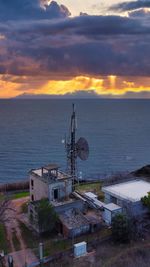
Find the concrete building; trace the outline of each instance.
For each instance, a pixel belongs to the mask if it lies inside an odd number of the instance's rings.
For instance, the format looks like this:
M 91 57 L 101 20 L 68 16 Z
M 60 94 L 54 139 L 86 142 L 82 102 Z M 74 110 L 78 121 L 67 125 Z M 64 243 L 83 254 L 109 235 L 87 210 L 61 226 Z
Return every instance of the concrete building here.
M 30 170 L 30 202 L 28 208 L 30 222 L 32 218 L 32 228 L 41 234 L 41 230 L 38 221 L 38 208 L 41 199 L 46 198 L 50 201 L 49 202 L 53 207 L 59 218 L 59 220 L 56 226 L 57 229 L 63 236 L 71 238 L 88 232 L 93 232 L 97 230 L 101 227 L 102 222 L 102 218 L 97 210 L 89 210 L 87 201 L 84 198 L 76 196 L 73 191 L 73 184 L 72 177 L 65 173 L 61 172 L 56 164 L 49 164 L 49 165 L 36 169 Z M 98 201 L 96 195 L 88 191 L 86 197 L 91 197 Z
M 72 177 L 65 173 L 60 171 L 58 165 L 54 164 L 49 164 L 49 165 L 36 169 L 32 169 L 29 174 L 30 174 L 30 198 L 31 202 L 40 200 L 43 198 L 48 198 L 50 202 L 53 201 L 58 201 L 63 199 L 67 199 L 72 192 Z
M 90 231 L 90 224 L 89 222 L 83 214 L 79 209 L 70 209 L 66 211 L 60 214 L 59 213 L 59 217 L 61 224 L 61 228 L 60 232 L 64 235 L 62 236 L 68 237 L 70 238 L 75 237 L 88 232 Z
M 117 214 L 120 213 L 122 213 L 122 207 L 119 206 L 113 203 L 107 203 L 109 204 L 105 204 L 104 207 L 103 216 L 103 220 L 104 220 L 106 224 L 111 225 L 113 217 Z
M 134 216 L 140 215 L 143 213 L 147 212 L 147 208 L 142 205 L 141 198 L 147 195 L 148 192 L 150 192 L 150 183 L 143 180 L 139 180 L 135 179 L 135 180 L 130 181 L 117 184 L 108 186 L 102 188 L 102 190 L 105 194 L 105 202 L 106 204 L 111 203 L 113 203 L 123 208 L 123 212 L 125 212 L 129 215 Z
M 30 219 L 32 219 L 32 226 L 38 233 L 42 233 L 38 223 L 38 216 L 37 212 L 39 204 L 41 199 L 46 198 L 53 207 L 59 218 L 59 222 L 58 222 L 56 227 L 59 232 L 64 236 L 69 237 L 73 237 L 98 229 L 100 226 L 102 219 L 93 212 L 93 214 L 86 212 L 87 208 L 87 204 L 81 198 L 77 198 L 73 196 L 73 182 L 72 177 L 65 173 L 60 171 L 58 165 L 54 164 L 49 164 L 49 165 L 36 169 L 30 170 L 30 202 L 28 207 L 28 211 Z M 92 196 L 96 199 L 95 195 L 91 193 Z
M 58 165 L 54 164 L 50 164 L 43 167 L 37 169 L 33 169 L 29 172 L 30 186 L 30 202 L 28 207 L 28 211 L 30 220 L 30 222 L 32 218 L 32 226 L 39 234 L 41 231 L 38 222 L 38 217 L 37 212 L 39 204 L 42 199 L 48 199 L 50 204 L 53 206 L 56 212 L 63 211 L 67 209 L 67 208 L 78 207 L 82 206 L 80 202 L 81 201 L 75 202 L 70 198 L 70 194 L 72 193 L 73 188 L 72 181 L 72 177 L 64 172 L 60 171 Z M 47 230 L 49 229 L 45 229 L 45 231 Z

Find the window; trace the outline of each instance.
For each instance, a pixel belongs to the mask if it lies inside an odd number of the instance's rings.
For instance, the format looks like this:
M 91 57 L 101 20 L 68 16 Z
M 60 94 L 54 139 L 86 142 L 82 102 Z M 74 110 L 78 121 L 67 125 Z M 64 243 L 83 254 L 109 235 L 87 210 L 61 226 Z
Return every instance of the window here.
M 34 201 L 34 195 L 32 193 L 31 197 L 31 200 Z
M 34 185 L 34 180 L 31 179 L 31 189 L 33 189 Z

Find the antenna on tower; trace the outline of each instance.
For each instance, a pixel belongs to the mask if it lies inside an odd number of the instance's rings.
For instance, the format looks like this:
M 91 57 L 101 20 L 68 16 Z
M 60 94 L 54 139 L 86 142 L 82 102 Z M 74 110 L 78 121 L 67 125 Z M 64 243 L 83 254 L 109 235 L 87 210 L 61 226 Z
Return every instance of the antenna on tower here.
M 67 159 L 67 170 L 69 174 L 73 177 L 74 184 L 77 179 L 77 172 L 76 168 L 77 164 L 77 160 L 78 156 L 81 160 L 87 160 L 89 155 L 89 147 L 88 143 L 85 138 L 81 137 L 79 138 L 77 142 L 76 141 L 77 122 L 75 107 L 74 103 L 72 106 L 72 109 L 71 122 L 70 129 L 68 139 L 66 143 Z

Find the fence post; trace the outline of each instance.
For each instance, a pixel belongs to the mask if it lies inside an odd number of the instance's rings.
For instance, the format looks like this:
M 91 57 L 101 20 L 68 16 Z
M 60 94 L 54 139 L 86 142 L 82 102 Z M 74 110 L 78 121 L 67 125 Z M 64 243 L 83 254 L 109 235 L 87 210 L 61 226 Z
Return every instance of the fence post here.
M 13 263 L 13 258 L 10 254 L 8 257 L 8 267 L 13 267 L 14 266 Z
M 44 247 L 43 243 L 39 243 L 39 255 L 40 263 L 40 267 L 44 266 L 43 265 L 43 256 L 44 258 L 43 253 L 43 247 Z

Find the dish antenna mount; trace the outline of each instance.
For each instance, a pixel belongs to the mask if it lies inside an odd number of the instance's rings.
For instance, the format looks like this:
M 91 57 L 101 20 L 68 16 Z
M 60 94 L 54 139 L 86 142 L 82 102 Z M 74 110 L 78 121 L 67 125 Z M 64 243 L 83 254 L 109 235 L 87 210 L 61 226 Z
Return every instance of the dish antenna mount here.
M 73 108 L 71 118 L 71 122 L 68 140 L 67 140 L 66 144 L 67 158 L 67 167 L 68 173 L 73 177 L 74 183 L 76 179 L 77 181 L 77 173 L 76 169 L 77 165 L 77 158 L 79 158 L 84 161 L 88 159 L 89 153 L 89 147 L 88 143 L 86 139 L 82 137 L 79 138 L 77 142 L 76 141 L 77 122 L 76 117 L 75 106 L 73 103 Z

